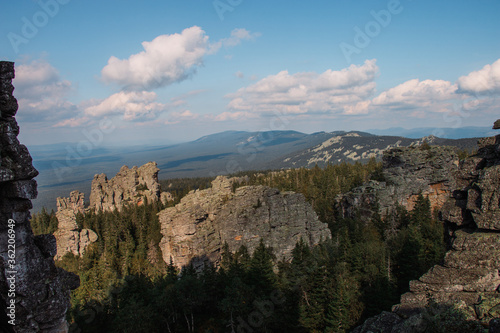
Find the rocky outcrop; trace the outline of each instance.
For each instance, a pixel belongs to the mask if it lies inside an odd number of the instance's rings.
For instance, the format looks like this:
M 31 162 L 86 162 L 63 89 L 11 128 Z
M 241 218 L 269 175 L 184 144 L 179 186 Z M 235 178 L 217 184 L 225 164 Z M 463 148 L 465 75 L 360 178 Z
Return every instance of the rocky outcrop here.
M 85 210 L 84 205 L 84 194 L 78 191 L 72 191 L 69 198 L 57 198 L 57 210 L 56 215 L 58 222 L 58 229 L 54 234 L 57 244 L 57 254 L 55 257 L 56 260 L 62 258 L 65 254 L 69 252 L 77 256 L 82 256 L 88 245 L 97 241 L 98 237 L 96 233 L 89 229 L 83 229 L 81 230 L 77 223 L 76 214 L 81 213 L 83 214 Z
M 383 158 L 383 177 L 386 181 L 371 181 L 338 198 L 339 210 L 344 217 L 354 218 L 358 214 L 369 217 L 374 211 L 375 204 L 378 204 L 380 215 L 384 217 L 390 214 L 397 204 L 401 205 L 408 210 L 412 210 L 420 193 L 429 199 L 432 209 L 440 209 L 450 197 L 452 192 L 456 187 L 456 180 L 451 176 L 458 171 L 459 159 L 455 148 L 435 146 L 425 148 L 416 146 L 412 147 L 395 148 L 385 152 Z
M 500 129 L 500 119 L 496 120 L 492 128 L 495 129 Z
M 490 332 L 496 331 L 497 322 L 494 318 L 500 318 L 500 168 L 500 136 L 482 139 L 478 143 L 479 149 L 477 154 L 461 162 L 458 168 L 451 169 L 449 184 L 456 184 L 440 211 L 440 217 L 450 230 L 454 230 L 450 242 L 451 249 L 447 252 L 443 264 L 435 266 L 417 280 L 410 282 L 410 291 L 401 297 L 400 304 L 393 307 L 392 319 L 396 315 L 401 319 L 400 323 L 390 327 L 383 332 L 400 332 L 399 327 L 407 327 L 406 332 L 425 332 L 425 321 L 409 330 L 407 323 L 419 321 L 423 313 L 431 300 L 442 305 L 460 309 L 467 319 L 479 321 L 490 328 Z M 369 320 L 361 327 L 357 328 L 354 332 L 372 332 L 377 328 L 369 322 L 377 323 L 387 313 Z
M 138 168 L 135 166 L 131 169 L 126 166 L 122 167 L 115 177 L 109 180 L 105 174 L 95 175 L 91 185 L 90 202 L 90 208 L 93 208 L 97 211 L 112 211 L 116 210 L 121 211 L 125 205 L 143 205 L 146 201 L 149 203 L 161 200 L 165 204 L 174 199 L 170 194 L 165 192 L 161 193 L 158 181 L 158 174 L 159 170 L 155 162 L 150 162 Z
M 316 244 L 322 239 L 330 238 L 331 234 L 326 224 L 319 221 L 317 215 L 302 195 L 291 192 L 280 193 L 278 190 L 263 186 L 247 186 L 239 187 L 233 193 L 232 184 L 238 179 L 219 176 L 212 183 L 212 188 L 203 190 L 192 191 L 182 199 L 180 203 L 159 213 L 162 237 L 160 245 L 166 263 L 172 262 L 179 267 L 192 263 L 197 269 L 208 260 L 217 265 L 221 258 L 222 247 L 226 241 L 230 251 L 236 251 L 244 244 L 251 254 L 262 238 L 266 245 L 279 249 L 278 259 L 289 259 L 296 243 L 301 238 L 310 245 Z
M 18 109 L 18 105 L 13 93 L 14 64 L 10 62 L 0 62 L 0 227 L 0 332 L 67 332 L 66 312 L 70 305 L 69 291 L 78 287 L 79 283 L 78 277 L 59 268 L 54 265 L 53 257 L 56 253 L 55 236 L 49 235 L 34 236 L 29 223 L 31 202 L 37 195 L 37 185 L 34 178 L 38 173 L 32 164 L 32 159 L 26 147 L 18 142 L 19 127 L 14 117 Z M 9 324 L 14 319 L 15 327 Z

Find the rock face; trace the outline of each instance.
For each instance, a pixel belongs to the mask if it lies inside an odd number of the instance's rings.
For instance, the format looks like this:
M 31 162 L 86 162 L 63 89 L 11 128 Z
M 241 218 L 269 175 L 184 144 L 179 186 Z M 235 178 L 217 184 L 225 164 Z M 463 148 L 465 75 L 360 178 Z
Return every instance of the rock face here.
M 479 321 L 490 326 L 490 333 L 497 329 L 497 322 L 500 315 L 500 165 L 500 136 L 482 139 L 478 143 L 479 149 L 477 154 L 461 162 L 458 168 L 450 170 L 450 180 L 446 183 L 455 185 L 440 211 L 441 218 L 448 228 L 453 231 L 450 243 L 451 248 L 446 254 L 443 265 L 436 265 L 416 281 L 410 281 L 410 291 L 401 297 L 400 304 L 393 307 L 392 317 L 399 316 L 401 321 L 383 332 L 400 332 L 399 327 L 408 327 L 408 323 L 419 320 L 423 309 L 428 305 L 430 298 L 440 304 L 450 305 L 461 309 L 469 319 Z M 372 332 L 377 328 L 375 324 L 384 318 L 380 315 L 370 319 L 362 326 L 357 328 L 354 332 Z M 405 332 L 419 332 L 426 328 L 418 325 L 412 329 L 406 329 Z
M 78 287 L 80 279 L 75 275 L 58 268 L 54 264 L 53 257 L 56 253 L 55 236 L 49 235 L 34 236 L 29 223 L 31 202 L 37 195 L 37 185 L 34 178 L 38 173 L 32 164 L 32 160 L 27 148 L 18 141 L 19 128 L 14 117 L 18 109 L 17 101 L 13 96 L 14 63 L 0 61 L 0 226 L 0 332 L 68 332 L 68 327 L 65 317 L 70 304 L 69 299 L 69 291 Z M 6 309 L 13 300 L 15 304 L 15 310 Z M 16 326 L 8 324 L 13 318 Z
M 150 203 L 160 200 L 164 203 L 173 200 L 172 196 L 167 192 L 160 193 L 160 186 L 158 182 L 158 174 L 159 170 L 155 162 L 150 162 L 138 168 L 135 166 L 131 169 L 124 165 L 113 179 L 108 180 L 105 174 L 95 175 L 91 185 L 90 204 L 90 208 L 94 208 L 97 211 L 112 211 L 116 210 L 121 211 L 124 205 L 130 204 L 143 205 L 146 199 Z
M 317 215 L 302 195 L 290 192 L 280 193 L 278 190 L 262 186 L 244 186 L 232 191 L 232 184 L 238 179 L 219 176 L 213 181 L 210 189 L 193 191 L 184 197 L 178 205 L 164 210 L 159 214 L 163 238 L 160 244 L 165 262 L 173 261 L 176 266 L 181 267 L 191 262 L 198 269 L 207 259 L 216 264 L 220 263 L 222 246 L 227 242 L 230 251 L 236 251 L 244 244 L 251 254 L 262 238 L 266 244 L 280 250 L 280 255 L 285 259 L 289 258 L 296 243 L 301 238 L 310 245 L 316 244 L 322 239 L 330 238 L 331 234 L 326 224 L 319 221 Z
M 455 148 L 434 146 L 427 149 L 420 147 L 413 147 L 395 148 L 385 152 L 383 158 L 383 172 L 384 182 L 371 181 L 338 198 L 339 208 L 344 217 L 354 218 L 358 211 L 367 216 L 373 214 L 372 207 L 375 203 L 379 203 L 380 213 L 383 217 L 388 215 L 395 207 L 395 202 L 408 210 L 412 210 L 419 194 L 429 198 L 432 209 L 441 209 L 456 187 L 456 180 L 449 176 L 458 171 L 459 159 Z
M 56 260 L 62 258 L 66 253 L 70 252 L 77 256 L 83 254 L 88 245 L 98 240 L 98 237 L 96 233 L 89 229 L 84 229 L 80 230 L 76 220 L 76 213 L 84 213 L 84 194 L 77 191 L 72 191 L 69 198 L 57 198 L 57 209 L 56 216 L 58 220 L 58 230 L 54 233 L 57 243 L 57 254 L 55 257 Z

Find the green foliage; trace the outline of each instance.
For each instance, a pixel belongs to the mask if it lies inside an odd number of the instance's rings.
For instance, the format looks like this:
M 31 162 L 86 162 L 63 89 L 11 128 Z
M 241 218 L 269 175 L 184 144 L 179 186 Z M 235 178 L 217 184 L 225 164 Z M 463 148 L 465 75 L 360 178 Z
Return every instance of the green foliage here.
M 30 222 L 34 235 L 49 234 L 53 233 L 57 230 L 58 222 L 53 209 L 49 214 L 44 207 L 42 210 L 38 213 L 33 214 Z
M 442 224 L 432 217 L 429 200 L 419 195 L 412 211 L 408 213 L 404 209 L 400 208 L 401 217 L 408 220 L 408 223 L 401 223 L 402 227 L 399 233 L 392 241 L 395 252 L 398 282 L 398 286 L 401 293 L 407 290 L 409 281 L 416 279 L 434 265 L 440 263 L 445 253 L 444 232 Z
M 278 262 L 273 249 L 262 240 L 252 254 L 245 245 L 233 252 L 227 243 L 222 247 L 222 260 L 218 269 L 207 263 L 203 269 L 196 270 L 189 264 L 180 272 L 172 260 L 165 265 L 158 245 L 162 237 L 157 214 L 163 207 L 159 202 L 124 208 L 122 212 L 88 212 L 77 216 L 78 227 L 93 229 L 100 236 L 97 242 L 89 246 L 82 258 L 67 254 L 56 264 L 80 275 L 81 287 L 72 292 L 72 308 L 68 316 L 69 321 L 83 332 L 224 332 L 229 331 L 282 332 L 347 332 L 368 317 L 390 309 L 408 287 L 408 281 L 417 278 L 430 267 L 440 261 L 444 253 L 443 232 L 442 225 L 432 216 L 429 201 L 421 196 L 417 198 L 414 209 L 409 212 L 399 206 L 393 215 L 380 217 L 377 202 L 369 210 L 350 219 L 340 218 L 335 205 L 335 197 L 370 179 L 383 180 L 380 163 L 373 160 L 368 163 L 329 165 L 324 168 L 300 169 L 246 174 L 249 180 L 233 187 L 259 184 L 302 193 L 312 205 L 321 220 L 329 224 L 333 237 L 311 248 L 305 239 L 300 239 L 293 250 L 291 260 Z M 178 200 L 191 190 L 209 187 L 211 178 L 199 178 L 162 181 L 162 190 L 170 191 Z M 31 224 L 38 234 L 53 230 L 58 226 L 55 214 L 44 211 L 34 215 Z M 253 208 L 257 209 L 263 205 L 259 199 Z
M 431 333 L 484 333 L 485 331 L 481 325 L 476 321 L 468 320 L 466 314 L 461 310 L 455 306 L 444 304 L 439 304 L 432 300 L 431 300 L 425 309 L 422 316 L 423 322 L 423 326 L 425 326 L 425 331 Z

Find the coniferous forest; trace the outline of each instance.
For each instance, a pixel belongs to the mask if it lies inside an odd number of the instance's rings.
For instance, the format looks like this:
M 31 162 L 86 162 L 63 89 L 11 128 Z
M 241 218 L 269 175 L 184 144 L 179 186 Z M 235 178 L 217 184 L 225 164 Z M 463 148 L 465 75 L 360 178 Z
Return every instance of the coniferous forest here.
M 88 212 L 77 216 L 78 227 L 95 230 L 99 237 L 98 241 L 90 246 L 81 258 L 68 253 L 56 264 L 80 276 L 81 286 L 71 294 L 72 306 L 68 316 L 72 332 L 347 332 L 367 318 L 383 311 L 398 303 L 400 295 L 408 290 L 408 281 L 418 278 L 431 267 L 441 261 L 445 252 L 444 231 L 431 210 L 429 201 L 420 195 L 412 212 L 399 207 L 394 214 L 383 219 L 378 214 L 376 204 L 370 218 L 343 219 L 338 213 L 334 198 L 371 179 L 383 180 L 380 163 L 372 161 L 366 164 L 342 164 L 310 169 L 303 168 L 276 172 L 245 172 L 237 176 L 248 176 L 240 186 L 261 184 L 282 190 L 302 193 L 312 205 L 322 222 L 328 223 L 333 237 L 311 248 L 303 241 L 296 243 L 291 262 L 277 262 L 274 257 L 277 250 L 262 243 L 252 254 L 243 246 L 233 254 L 225 246 L 220 267 L 205 267 L 201 273 L 188 266 L 179 271 L 173 264 L 164 262 L 158 245 L 162 237 L 157 213 L 165 208 L 161 203 L 147 203 L 141 206 L 128 206 L 121 212 Z M 174 194 L 177 201 L 190 190 L 210 186 L 210 178 L 162 180 L 162 188 Z M 58 227 L 54 212 L 43 210 L 32 217 L 32 228 L 36 234 L 53 232 Z

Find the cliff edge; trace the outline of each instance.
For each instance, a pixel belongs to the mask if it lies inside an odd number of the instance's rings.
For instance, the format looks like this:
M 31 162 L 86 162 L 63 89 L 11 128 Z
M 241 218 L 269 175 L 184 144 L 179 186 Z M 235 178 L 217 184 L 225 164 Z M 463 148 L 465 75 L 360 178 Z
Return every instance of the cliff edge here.
M 466 320 L 478 321 L 492 332 L 499 332 L 500 304 L 500 135 L 479 140 L 478 144 L 479 148 L 478 153 L 461 161 L 458 166 L 442 170 L 449 175 L 447 179 L 440 183 L 444 184 L 446 200 L 440 205 L 439 216 L 450 234 L 449 249 L 441 265 L 436 265 L 417 280 L 410 282 L 410 291 L 401 296 L 400 304 L 393 307 L 392 312 L 385 312 L 378 316 L 368 319 L 364 324 L 353 331 L 357 333 L 368 332 L 425 332 L 427 328 L 425 317 L 427 310 L 432 304 L 460 311 Z M 493 127 L 498 129 L 498 119 Z
M 0 62 L 0 229 L 0 304 L 1 310 L 0 330 L 7 332 L 67 332 L 66 312 L 70 306 L 70 290 L 79 287 L 79 277 L 56 267 L 53 258 L 56 253 L 56 241 L 53 235 L 34 236 L 29 222 L 30 218 L 31 200 L 37 197 L 37 184 L 34 178 L 39 174 L 32 164 L 32 159 L 27 148 L 18 142 L 19 127 L 14 116 L 18 109 L 17 101 L 13 95 L 14 62 Z

